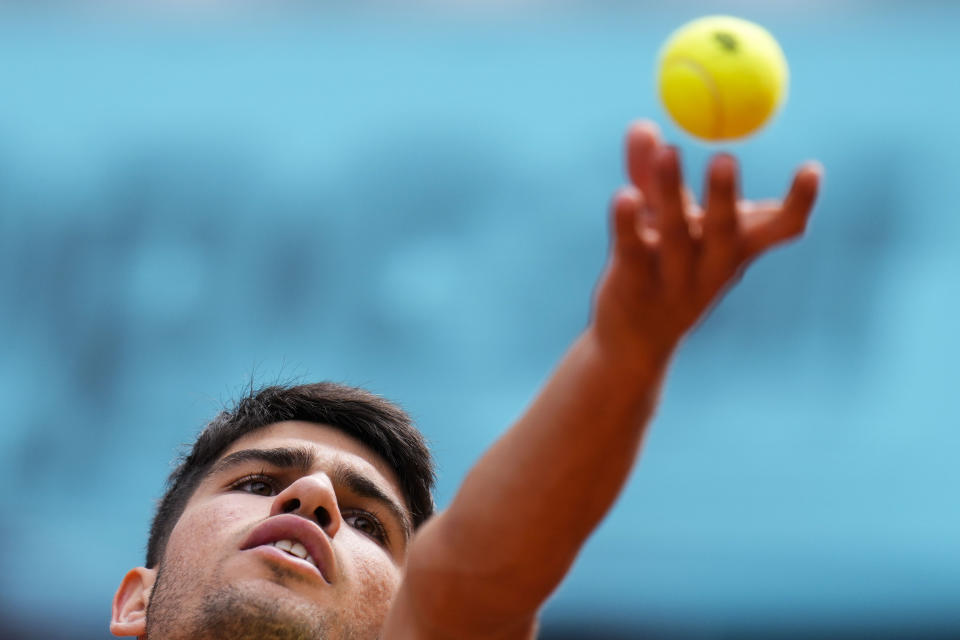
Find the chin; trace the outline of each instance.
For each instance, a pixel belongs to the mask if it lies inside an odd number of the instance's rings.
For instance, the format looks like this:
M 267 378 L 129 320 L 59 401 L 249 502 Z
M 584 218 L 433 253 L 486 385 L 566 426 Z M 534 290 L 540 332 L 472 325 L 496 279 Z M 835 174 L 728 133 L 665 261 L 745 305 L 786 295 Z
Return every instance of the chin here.
M 316 602 L 300 597 L 291 597 L 290 590 L 274 584 L 264 585 L 261 580 L 238 585 L 232 585 L 206 596 L 201 611 L 201 622 L 198 626 L 199 635 L 204 638 L 243 640 L 268 637 L 278 640 L 298 640 L 306 638 L 328 637 L 330 616 Z

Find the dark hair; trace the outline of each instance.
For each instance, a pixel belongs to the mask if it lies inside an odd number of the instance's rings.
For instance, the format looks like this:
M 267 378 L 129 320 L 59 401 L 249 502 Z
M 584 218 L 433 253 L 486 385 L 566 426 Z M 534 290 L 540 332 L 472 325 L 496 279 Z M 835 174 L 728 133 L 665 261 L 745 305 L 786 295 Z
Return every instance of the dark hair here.
M 222 411 L 200 433 L 187 456 L 182 456 L 168 479 L 166 492 L 159 502 L 150 530 L 146 560 L 146 567 L 154 567 L 162 557 L 170 534 L 196 488 L 211 466 L 230 445 L 245 434 L 278 422 L 295 420 L 329 425 L 355 438 L 383 458 L 397 475 L 415 529 L 432 515 L 435 507 L 431 493 L 435 478 L 432 458 L 423 437 L 403 410 L 386 400 L 365 390 L 329 382 L 295 386 L 271 386 L 252 391 L 230 408 Z

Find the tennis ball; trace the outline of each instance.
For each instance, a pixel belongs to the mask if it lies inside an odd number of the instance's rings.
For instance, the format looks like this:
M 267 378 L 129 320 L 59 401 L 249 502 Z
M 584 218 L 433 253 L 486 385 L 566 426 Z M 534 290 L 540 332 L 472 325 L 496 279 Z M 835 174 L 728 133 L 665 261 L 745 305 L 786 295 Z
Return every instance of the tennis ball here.
M 672 34 L 661 49 L 658 62 L 658 88 L 664 106 L 676 123 L 689 133 L 702 139 L 716 141 L 743 137 L 757 130 L 773 115 L 785 98 L 788 84 L 788 67 L 783 51 L 770 33 L 755 23 L 729 16 L 706 16 L 685 24 Z

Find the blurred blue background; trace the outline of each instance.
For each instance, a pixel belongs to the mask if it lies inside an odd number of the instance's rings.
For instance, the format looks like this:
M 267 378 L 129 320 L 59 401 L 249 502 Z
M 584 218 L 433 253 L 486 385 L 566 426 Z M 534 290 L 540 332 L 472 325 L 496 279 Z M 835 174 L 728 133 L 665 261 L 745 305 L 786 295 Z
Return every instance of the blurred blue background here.
M 654 63 L 660 44 L 675 27 L 702 14 L 725 12 L 762 22 L 780 40 L 791 66 L 790 98 L 771 126 L 744 142 L 723 146 L 740 156 L 747 198 L 780 197 L 798 164 L 814 157 L 826 166 L 825 187 L 806 238 L 761 260 L 679 351 L 641 461 L 624 493 L 544 612 L 544 637 L 722 637 L 960 632 L 960 560 L 958 338 L 958 84 L 960 7 L 947 2 L 583 2 L 357 3 L 349 10 L 319 4 L 160 6 L 5 4 L 0 12 L 0 456 L 0 636 L 106 638 L 112 594 L 126 570 L 142 563 L 149 518 L 178 449 L 251 381 L 331 379 L 367 387 L 404 405 L 433 443 L 440 470 L 438 502 L 445 506 L 474 459 L 521 413 L 588 317 L 590 294 L 606 258 L 606 204 L 623 181 L 621 138 L 631 119 L 653 117 L 683 150 L 686 171 L 697 191 L 708 156 L 714 151 L 671 126 L 654 93 Z

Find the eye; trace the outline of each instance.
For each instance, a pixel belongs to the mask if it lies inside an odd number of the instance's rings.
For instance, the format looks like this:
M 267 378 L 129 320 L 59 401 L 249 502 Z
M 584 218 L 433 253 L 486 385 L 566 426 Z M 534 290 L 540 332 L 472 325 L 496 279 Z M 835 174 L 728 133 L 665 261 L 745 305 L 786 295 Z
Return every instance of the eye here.
M 361 513 L 350 513 L 344 515 L 344 521 L 349 525 L 363 533 L 375 539 L 385 545 L 387 541 L 387 536 L 383 527 L 375 517 L 367 513 L 359 512 Z
M 265 497 L 274 497 L 277 493 L 273 480 L 265 476 L 258 475 L 256 476 L 250 476 L 242 478 L 230 486 L 230 490 L 239 491 Z

